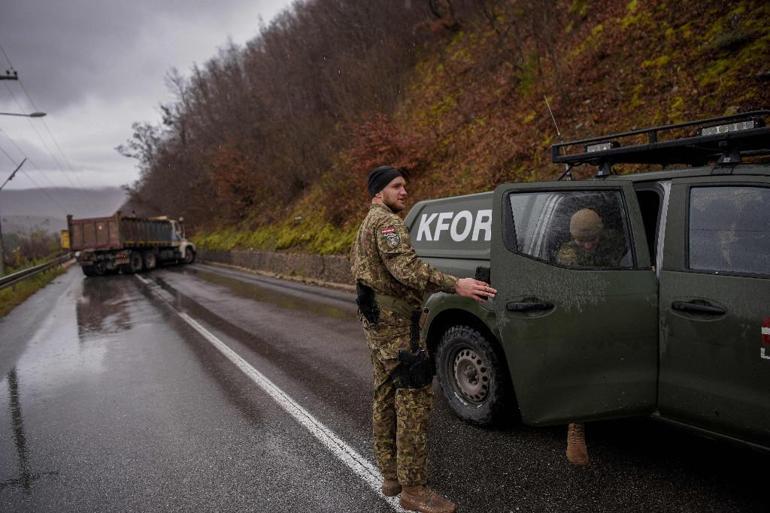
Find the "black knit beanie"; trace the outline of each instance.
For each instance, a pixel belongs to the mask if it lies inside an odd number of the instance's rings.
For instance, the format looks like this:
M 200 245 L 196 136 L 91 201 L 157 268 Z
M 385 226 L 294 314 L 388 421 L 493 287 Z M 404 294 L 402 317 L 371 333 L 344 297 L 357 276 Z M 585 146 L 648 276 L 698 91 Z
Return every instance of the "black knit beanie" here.
M 371 197 L 373 197 L 392 181 L 395 178 L 403 176 L 399 170 L 389 166 L 380 166 L 371 171 L 368 176 L 368 190 Z

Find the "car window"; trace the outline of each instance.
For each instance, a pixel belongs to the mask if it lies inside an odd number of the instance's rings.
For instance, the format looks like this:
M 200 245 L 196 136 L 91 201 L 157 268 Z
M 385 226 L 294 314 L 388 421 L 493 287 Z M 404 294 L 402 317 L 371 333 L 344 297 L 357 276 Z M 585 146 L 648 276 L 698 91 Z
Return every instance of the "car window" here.
M 770 202 L 770 188 L 745 186 L 737 186 L 707 187 L 692 187 L 690 194 L 689 221 L 689 268 L 693 270 L 750 274 L 770 275 L 770 211 L 767 207 Z
M 510 194 L 509 199 L 515 234 L 516 251 L 521 254 L 541 260 L 554 265 L 579 268 L 603 268 L 607 269 L 628 268 L 633 267 L 633 255 L 630 249 L 625 209 L 620 192 L 614 191 L 576 191 L 554 192 L 515 192 Z

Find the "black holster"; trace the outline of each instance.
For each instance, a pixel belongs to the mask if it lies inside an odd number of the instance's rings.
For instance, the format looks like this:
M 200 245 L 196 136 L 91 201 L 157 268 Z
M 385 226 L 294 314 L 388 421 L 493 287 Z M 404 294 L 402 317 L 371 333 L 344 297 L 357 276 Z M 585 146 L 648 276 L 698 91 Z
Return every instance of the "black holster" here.
M 396 388 L 409 388 L 411 389 L 422 388 L 432 383 L 433 377 L 435 374 L 435 366 L 433 361 L 426 350 L 419 347 L 420 329 L 419 323 L 421 314 L 421 310 L 416 310 L 411 314 L 410 333 L 410 350 L 400 350 L 398 354 L 399 363 L 393 373 L 393 377 Z
M 359 311 L 368 322 L 375 325 L 379 320 L 379 316 L 380 312 L 375 299 L 375 294 L 373 289 L 359 281 L 356 281 L 356 292 L 357 294 L 356 301 Z

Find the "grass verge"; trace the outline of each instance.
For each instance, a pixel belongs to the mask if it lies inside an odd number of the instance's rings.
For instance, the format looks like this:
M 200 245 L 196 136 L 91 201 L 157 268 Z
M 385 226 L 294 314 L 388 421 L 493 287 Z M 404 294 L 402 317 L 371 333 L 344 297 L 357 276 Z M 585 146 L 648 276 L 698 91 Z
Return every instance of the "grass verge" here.
M 44 287 L 56 277 L 65 272 L 64 267 L 58 266 L 21 281 L 9 287 L 0 290 L 0 317 L 4 317 L 8 313 L 14 308 L 23 302 L 38 290 Z

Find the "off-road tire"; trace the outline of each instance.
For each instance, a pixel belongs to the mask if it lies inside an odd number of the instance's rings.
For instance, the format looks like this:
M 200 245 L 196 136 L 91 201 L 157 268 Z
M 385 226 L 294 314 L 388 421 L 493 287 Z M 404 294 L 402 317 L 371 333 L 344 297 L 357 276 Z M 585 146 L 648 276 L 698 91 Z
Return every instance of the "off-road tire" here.
M 86 266 L 82 266 L 81 268 L 84 275 L 88 277 L 93 277 L 97 276 L 97 274 L 94 268 L 94 266 L 88 265 Z
M 477 425 L 488 426 L 515 418 L 515 403 L 506 367 L 501 358 L 484 335 L 474 328 L 463 325 L 457 325 L 449 328 L 441 338 L 436 356 L 437 375 L 444 395 L 453 411 L 464 420 Z

